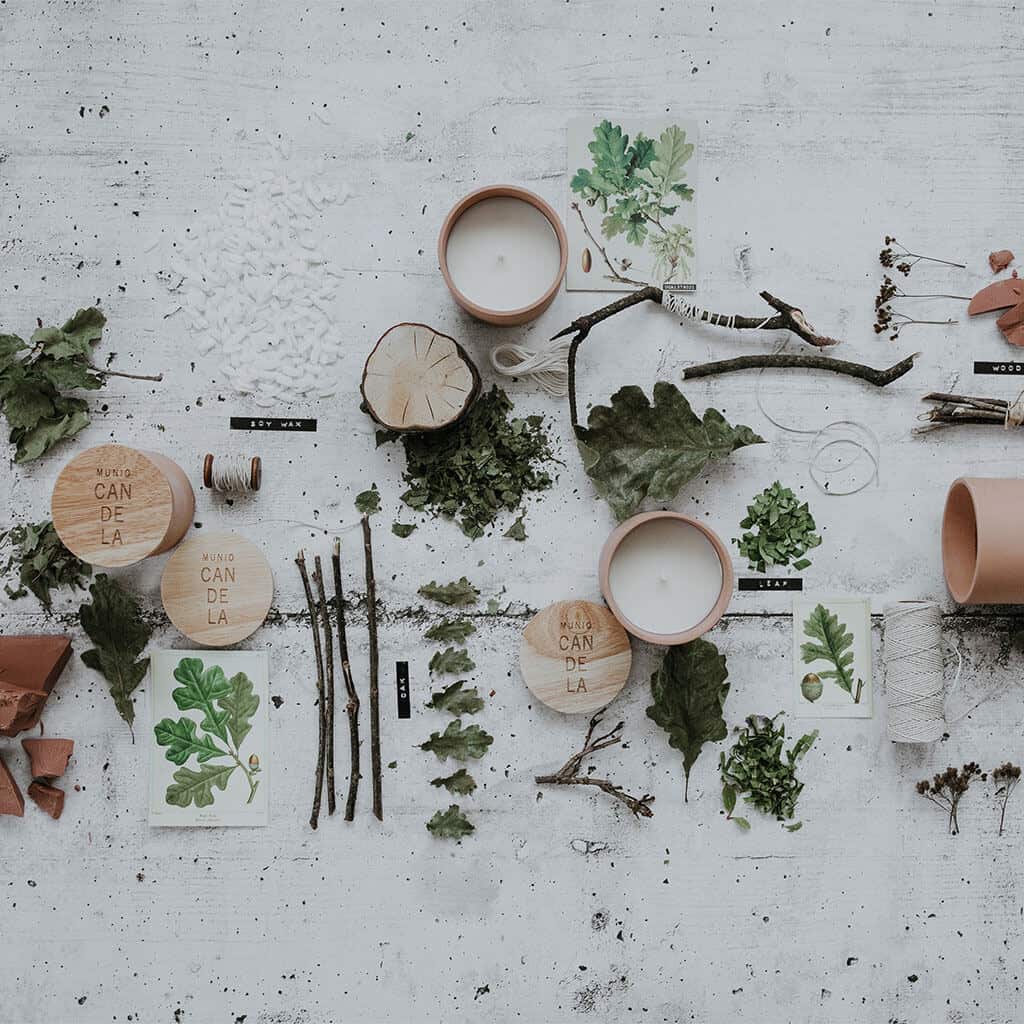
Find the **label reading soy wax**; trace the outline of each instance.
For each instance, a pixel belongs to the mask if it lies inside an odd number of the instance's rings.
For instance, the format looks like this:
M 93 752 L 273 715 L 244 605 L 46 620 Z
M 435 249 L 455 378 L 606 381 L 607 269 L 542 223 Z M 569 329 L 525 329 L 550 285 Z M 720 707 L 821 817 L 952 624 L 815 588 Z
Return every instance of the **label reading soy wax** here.
M 273 582 L 270 568 L 260 549 L 246 539 L 234 533 L 202 530 L 193 535 L 177 549 L 168 562 L 161 581 L 161 594 L 168 616 L 180 631 L 197 642 L 211 646 L 226 646 L 246 638 L 260 626 L 265 619 L 273 598 Z

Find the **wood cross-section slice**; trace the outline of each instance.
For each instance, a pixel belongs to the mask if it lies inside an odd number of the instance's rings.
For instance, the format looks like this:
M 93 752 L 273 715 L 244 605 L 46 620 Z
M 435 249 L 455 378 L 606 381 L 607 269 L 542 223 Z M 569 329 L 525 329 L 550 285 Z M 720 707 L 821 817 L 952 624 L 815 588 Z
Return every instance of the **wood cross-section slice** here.
M 479 373 L 466 352 L 454 339 L 420 323 L 401 323 L 389 329 L 379 340 L 366 361 L 361 388 L 367 410 L 379 424 L 391 430 L 403 432 L 417 432 L 437 430 L 451 425 L 463 416 L 480 392 Z

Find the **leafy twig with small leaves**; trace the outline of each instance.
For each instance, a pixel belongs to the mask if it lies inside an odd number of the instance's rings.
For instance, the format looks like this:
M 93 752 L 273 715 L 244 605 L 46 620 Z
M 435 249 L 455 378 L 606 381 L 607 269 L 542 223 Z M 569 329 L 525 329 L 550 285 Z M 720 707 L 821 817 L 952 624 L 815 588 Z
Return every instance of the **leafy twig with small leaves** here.
M 975 761 L 963 765 L 961 769 L 950 766 L 944 772 L 934 775 L 931 781 L 921 780 L 916 787 L 917 792 L 944 810 L 948 816 L 948 827 L 950 836 L 959 834 L 958 810 L 960 801 L 969 789 L 972 780 L 979 779 L 984 782 L 987 776 Z
M 623 722 L 621 721 L 606 733 L 594 736 L 595 732 L 603 717 L 603 712 L 599 712 L 591 718 L 582 748 L 571 756 L 559 770 L 550 774 L 535 776 L 536 785 L 578 785 L 593 786 L 624 803 L 637 818 L 649 818 L 653 816 L 651 805 L 656 797 L 646 793 L 640 797 L 632 796 L 621 787 L 607 779 L 597 778 L 589 774 L 594 768 L 587 768 L 587 774 L 581 774 L 584 760 L 599 750 L 622 743 Z
M 35 524 L 27 523 L 14 526 L 0 532 L 0 545 L 9 544 L 9 556 L 0 566 L 0 576 L 17 570 L 18 587 L 5 584 L 4 590 L 11 599 L 18 599 L 32 591 L 48 614 L 52 609 L 52 591 L 66 587 L 72 589 L 84 589 L 92 571 L 90 566 L 81 560 L 64 546 L 51 521 L 46 520 Z

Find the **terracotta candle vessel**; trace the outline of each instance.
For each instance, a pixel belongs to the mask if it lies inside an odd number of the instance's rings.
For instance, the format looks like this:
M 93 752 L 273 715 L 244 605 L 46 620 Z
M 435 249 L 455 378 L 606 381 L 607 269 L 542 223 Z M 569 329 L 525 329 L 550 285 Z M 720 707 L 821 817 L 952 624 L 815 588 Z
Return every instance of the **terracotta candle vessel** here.
M 951 594 L 960 604 L 1003 604 L 1024 602 L 1024 533 L 1019 512 L 1024 505 L 1024 479 L 960 478 L 951 485 L 945 505 L 942 527 L 942 551 L 946 583 Z
M 648 642 L 668 646 L 686 643 L 704 634 L 719 621 L 731 598 L 734 576 L 728 550 L 716 534 L 699 521 L 674 512 L 664 511 L 636 515 L 615 529 L 604 545 L 599 565 L 600 585 L 608 607 L 629 633 Z
M 440 270 L 456 302 L 475 318 L 500 326 L 515 326 L 535 319 L 552 303 L 566 271 L 568 246 L 565 230 L 556 212 L 541 198 L 528 190 L 508 185 L 496 185 L 478 189 L 456 203 L 442 225 L 438 245 Z

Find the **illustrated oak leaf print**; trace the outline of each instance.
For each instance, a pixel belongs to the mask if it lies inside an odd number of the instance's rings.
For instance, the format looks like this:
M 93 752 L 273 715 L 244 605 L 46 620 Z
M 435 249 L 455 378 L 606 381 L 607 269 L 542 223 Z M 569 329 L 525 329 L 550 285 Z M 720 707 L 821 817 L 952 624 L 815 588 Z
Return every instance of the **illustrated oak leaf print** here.
M 228 681 L 230 692 L 218 699 L 218 707 L 227 714 L 226 724 L 235 748 L 239 749 L 253 727 L 251 721 L 259 707 L 260 699 L 253 691 L 252 682 L 245 673 L 239 672 Z
M 231 687 L 221 667 L 216 665 L 204 670 L 203 660 L 196 658 L 183 658 L 174 671 L 174 678 L 183 685 L 173 690 L 172 697 L 179 710 L 201 710 L 205 715 L 200 727 L 205 731 L 218 736 L 226 742 L 227 738 L 226 724 L 229 716 L 228 711 L 216 706 L 216 702 L 232 693 Z
M 194 754 L 201 764 L 215 757 L 228 756 L 228 751 L 221 748 L 207 735 L 198 736 L 196 732 L 196 723 L 191 719 L 183 717 L 176 721 L 169 718 L 162 719 L 155 727 L 155 735 L 158 745 L 167 747 L 165 758 L 181 766 Z
M 233 764 L 220 765 L 204 764 L 197 771 L 187 767 L 179 768 L 173 775 L 174 783 L 166 789 L 166 802 L 171 805 L 186 808 L 193 804 L 198 808 L 208 807 L 214 803 L 213 787 L 225 791 L 231 775 L 237 766 Z

